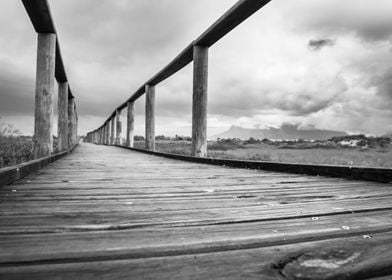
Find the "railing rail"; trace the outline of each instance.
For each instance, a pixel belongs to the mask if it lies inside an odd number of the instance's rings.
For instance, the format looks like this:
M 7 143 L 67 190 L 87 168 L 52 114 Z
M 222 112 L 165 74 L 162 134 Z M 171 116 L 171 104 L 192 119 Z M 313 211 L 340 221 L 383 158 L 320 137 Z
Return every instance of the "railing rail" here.
M 133 148 L 133 141 L 129 139 L 133 137 L 134 117 L 133 109 L 135 101 L 146 93 L 146 110 L 145 114 L 146 120 L 145 142 L 146 150 L 155 151 L 155 86 L 174 74 L 193 61 L 194 66 L 193 77 L 193 94 L 192 117 L 192 156 L 205 157 L 207 154 L 207 107 L 208 53 L 209 48 L 222 38 L 228 33 L 265 5 L 271 0 L 240 0 L 203 33 L 186 47 L 180 54 L 160 71 L 140 86 L 124 103 L 117 107 L 101 126 L 87 134 L 85 141 L 101 144 L 109 144 L 113 145 L 118 143 L 118 133 L 115 132 L 121 130 L 121 124 L 118 120 L 115 124 L 114 119 L 118 117 L 122 109 L 128 108 L 127 120 L 126 145 Z

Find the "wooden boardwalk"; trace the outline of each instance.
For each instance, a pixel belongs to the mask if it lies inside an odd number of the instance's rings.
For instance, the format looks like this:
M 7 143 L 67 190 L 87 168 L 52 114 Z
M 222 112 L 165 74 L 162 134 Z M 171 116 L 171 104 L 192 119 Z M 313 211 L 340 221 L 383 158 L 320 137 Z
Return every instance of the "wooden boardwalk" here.
M 13 184 L 0 189 L 0 279 L 248 279 L 392 279 L 392 184 L 386 184 L 321 177 L 316 177 L 223 167 L 186 162 L 149 155 L 116 147 L 82 144 L 71 154 L 43 169 Z

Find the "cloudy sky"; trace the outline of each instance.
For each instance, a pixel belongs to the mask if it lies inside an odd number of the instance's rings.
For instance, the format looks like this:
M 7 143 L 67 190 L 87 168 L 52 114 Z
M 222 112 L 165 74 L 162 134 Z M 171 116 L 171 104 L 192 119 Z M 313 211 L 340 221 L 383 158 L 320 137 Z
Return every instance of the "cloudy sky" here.
M 353 133 L 382 134 L 392 130 L 392 0 L 273 0 L 210 49 L 208 134 L 212 135 L 227 129 L 232 125 L 247 127 L 277 127 L 284 123 L 298 123 L 302 128 L 311 127 L 348 131 Z M 78 106 L 80 133 L 85 133 L 101 124 L 109 114 L 147 80 L 162 68 L 236 2 L 235 0 L 152 0 L 78 0 L 54 1 L 49 2 L 58 32 L 67 74 Z M 36 48 L 36 35 L 20 1 L 0 0 L 0 122 L 11 123 L 25 134 L 33 134 L 34 91 Z M 192 68 L 191 64 L 156 87 L 156 133 L 170 135 L 178 134 L 191 135 Z M 136 134 L 144 134 L 144 96 L 137 101 Z

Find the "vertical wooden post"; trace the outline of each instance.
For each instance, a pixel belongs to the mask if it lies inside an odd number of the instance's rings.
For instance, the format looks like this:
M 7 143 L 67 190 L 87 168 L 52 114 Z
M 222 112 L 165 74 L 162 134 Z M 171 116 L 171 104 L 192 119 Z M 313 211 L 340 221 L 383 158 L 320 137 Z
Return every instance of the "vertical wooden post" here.
M 77 132 L 77 118 L 76 103 L 74 102 L 73 118 L 72 119 L 73 125 L 72 123 L 73 131 L 73 145 L 77 144 L 77 137 L 78 139 Z
M 50 155 L 53 151 L 53 105 L 54 85 L 55 63 L 56 35 L 49 33 L 39 33 L 38 36 L 37 59 L 36 76 L 35 101 L 35 119 L 33 145 L 33 150 L 34 158 L 38 158 Z
M 112 117 L 111 122 L 111 137 L 110 144 L 113 145 L 115 144 L 115 117 Z
M 57 147 L 58 145 L 58 151 L 63 151 L 68 149 L 68 82 L 62 82 L 58 84 L 58 142 Z
M 155 151 L 155 86 L 151 85 L 146 85 L 145 88 L 146 93 L 145 114 L 145 148 L 146 150 Z
M 79 143 L 78 128 L 78 115 L 76 109 L 75 110 L 75 140 L 76 138 L 75 144 L 78 144 Z
M 73 123 L 74 113 L 74 99 L 73 97 L 68 99 L 68 147 L 71 148 L 74 146 L 74 142 L 73 141 L 74 137 L 73 136 L 74 130 L 73 126 L 74 122 Z
M 193 93 L 192 116 L 192 156 L 201 157 L 205 157 L 207 154 L 207 112 L 208 66 L 208 47 L 200 46 L 194 46 L 193 51 L 193 60 L 194 64 L 193 75 Z
M 135 146 L 134 145 L 134 110 L 135 106 L 134 102 L 128 102 L 127 105 L 127 125 L 126 146 L 131 147 Z
M 117 145 L 121 145 L 121 135 L 122 129 L 120 117 L 121 116 L 121 112 L 120 110 L 116 110 L 116 142 L 115 140 L 116 144 Z
M 109 144 L 109 122 L 106 122 L 104 125 L 105 130 L 104 128 L 105 135 L 104 138 L 104 144 L 107 145 Z

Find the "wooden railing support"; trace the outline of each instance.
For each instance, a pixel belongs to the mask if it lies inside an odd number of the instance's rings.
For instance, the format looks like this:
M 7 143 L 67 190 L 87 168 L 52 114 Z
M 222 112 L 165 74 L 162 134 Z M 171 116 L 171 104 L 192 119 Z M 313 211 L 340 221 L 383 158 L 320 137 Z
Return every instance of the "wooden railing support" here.
M 128 102 L 127 105 L 127 125 L 126 146 L 131 147 L 135 146 L 134 145 L 134 110 L 135 106 L 134 102 Z
M 146 98 L 145 107 L 145 146 L 146 150 L 153 151 L 155 151 L 155 86 L 153 85 L 148 85 L 148 83 L 145 87 Z
M 116 135 L 115 144 L 117 145 L 121 145 L 121 138 L 122 126 L 120 118 L 121 114 L 121 112 L 120 110 L 116 110 Z
M 73 132 L 74 134 L 74 129 L 73 127 L 74 123 L 73 118 L 74 120 L 74 112 L 75 114 L 74 108 L 75 110 L 74 102 L 74 98 L 70 98 L 69 100 L 68 98 L 68 146 L 71 147 L 75 144 L 74 141 Z
M 59 152 L 63 151 L 68 150 L 68 82 L 59 82 L 58 85 L 58 129 L 57 127 L 58 133 L 57 132 L 58 137 L 58 142 L 57 146 Z
M 101 144 L 106 144 L 106 125 L 105 125 L 104 126 L 103 125 L 101 129 L 102 137 Z
M 110 122 L 106 122 L 104 126 L 105 127 L 104 132 L 105 130 L 105 137 L 104 144 L 107 145 L 110 143 L 110 128 L 109 126 Z
M 195 45 L 193 51 L 193 92 L 192 115 L 192 156 L 201 157 L 207 156 L 207 103 L 208 81 L 208 47 Z
M 41 157 L 50 156 L 53 151 L 53 106 L 54 86 L 55 62 L 56 40 L 56 35 L 52 33 L 38 33 L 37 59 L 36 76 L 35 101 L 35 119 L 33 145 L 33 150 L 34 158 L 36 159 Z
M 74 101 L 73 104 L 74 106 L 73 113 L 72 117 L 73 116 L 71 120 L 72 120 L 72 129 L 73 127 L 72 136 L 72 142 L 74 146 L 77 142 L 77 117 L 76 104 Z
M 116 118 L 112 117 L 111 122 L 111 133 L 110 144 L 113 145 L 115 144 L 115 119 Z

